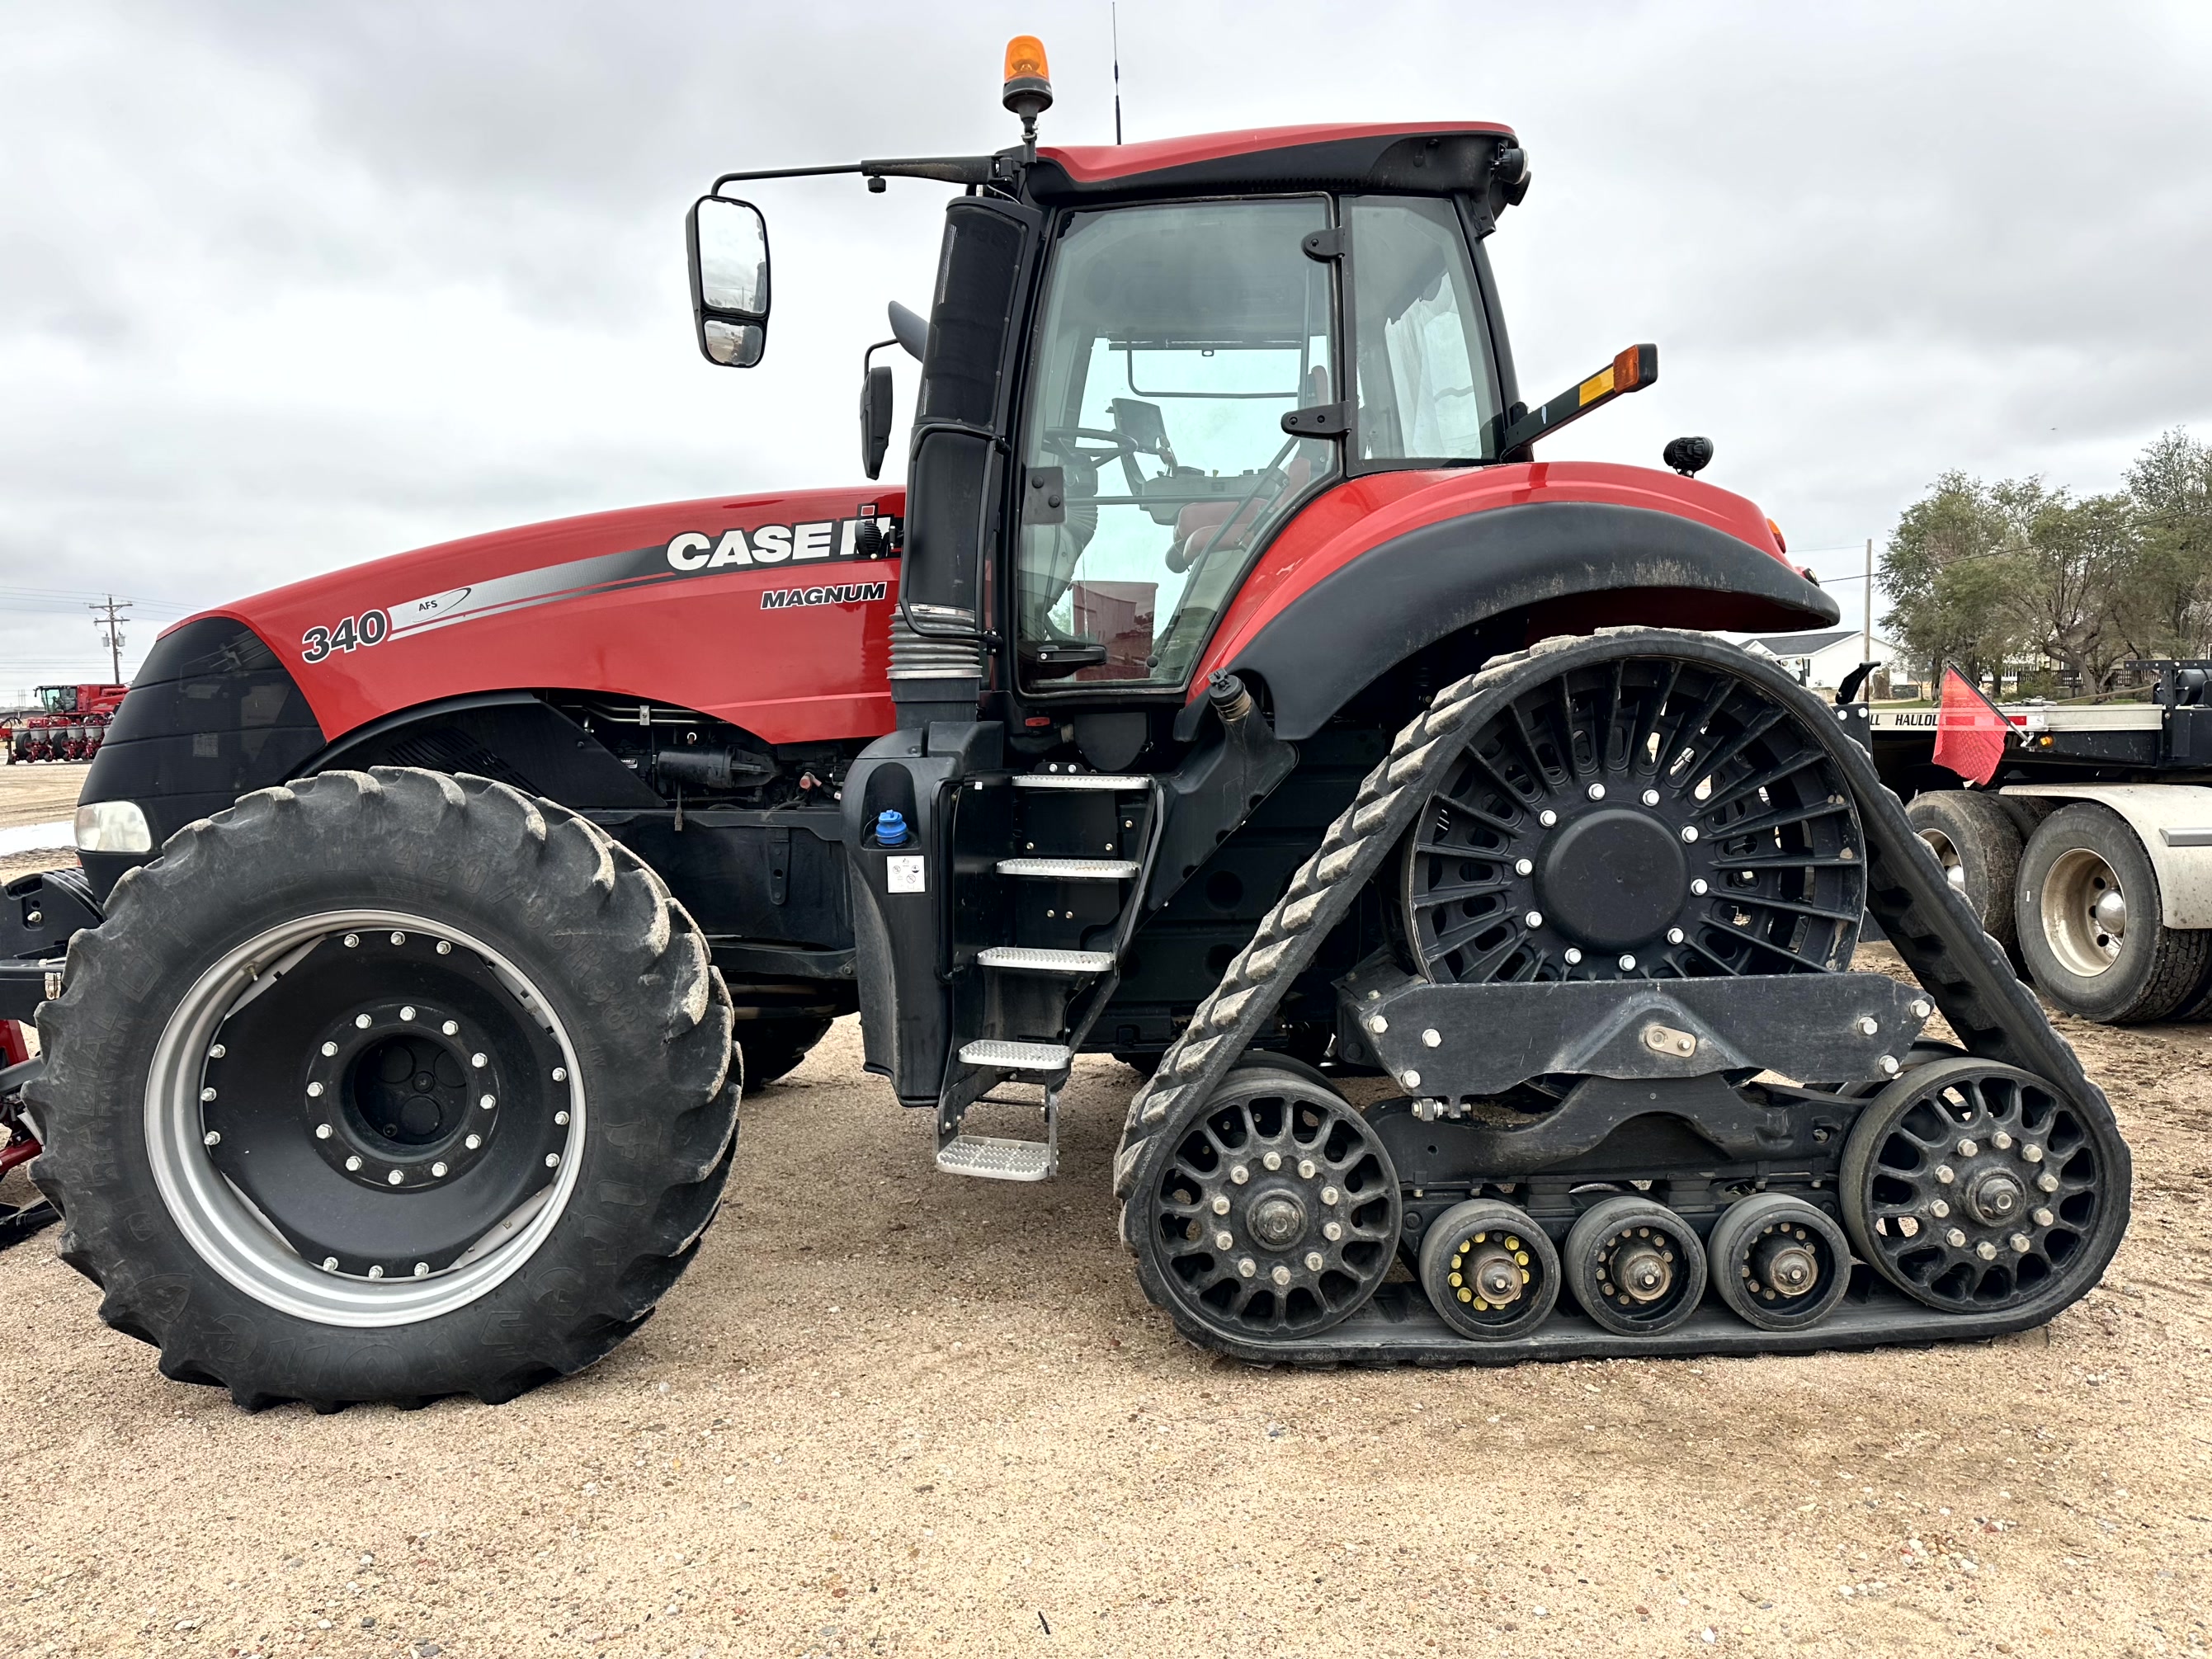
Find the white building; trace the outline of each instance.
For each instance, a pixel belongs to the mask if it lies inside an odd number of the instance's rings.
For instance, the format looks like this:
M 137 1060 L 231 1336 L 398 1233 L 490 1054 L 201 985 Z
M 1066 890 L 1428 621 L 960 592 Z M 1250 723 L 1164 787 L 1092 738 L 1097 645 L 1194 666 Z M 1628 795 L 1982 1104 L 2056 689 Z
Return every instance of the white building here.
M 1867 659 L 1866 639 L 1858 628 L 1750 638 L 1741 641 L 1746 649 L 1773 659 L 1803 684 L 1815 689 L 1833 690 Z M 1876 635 L 1871 641 L 1871 660 L 1895 678 L 1909 677 L 1910 663 L 1905 648 Z

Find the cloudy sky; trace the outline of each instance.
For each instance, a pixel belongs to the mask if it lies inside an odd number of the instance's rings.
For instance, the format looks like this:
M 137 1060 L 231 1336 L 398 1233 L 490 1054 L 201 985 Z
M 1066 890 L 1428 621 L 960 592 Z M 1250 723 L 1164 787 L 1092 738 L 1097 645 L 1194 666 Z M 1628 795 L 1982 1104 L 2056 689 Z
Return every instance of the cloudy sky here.
M 109 591 L 135 600 L 126 673 L 161 621 L 305 574 L 498 526 L 641 501 L 854 479 L 858 362 L 891 298 L 926 302 L 943 190 L 908 181 L 872 197 L 849 179 L 763 185 L 776 259 L 777 306 L 767 362 L 750 374 L 710 368 L 690 344 L 680 222 L 717 170 L 1000 148 L 1015 131 L 996 101 L 1001 45 L 1018 30 L 1046 40 L 1060 102 L 1044 120 L 1048 143 L 1112 139 L 1107 3 L 840 5 L 286 0 L 0 0 L 0 702 L 27 684 L 106 674 L 84 599 Z M 1702 431 L 1719 445 L 1709 478 L 1758 499 L 1823 571 L 1845 576 L 1929 478 L 1949 466 L 2099 490 L 2161 428 L 2212 421 L 2212 5 L 1561 3 L 1539 7 L 1123 0 L 1119 19 L 1127 137 L 1322 119 L 1502 118 L 1530 148 L 1536 185 L 1492 242 L 1527 395 L 1548 396 L 1636 339 L 1661 343 L 1662 383 L 1560 435 L 1546 454 L 1655 463 L 1667 436 Z

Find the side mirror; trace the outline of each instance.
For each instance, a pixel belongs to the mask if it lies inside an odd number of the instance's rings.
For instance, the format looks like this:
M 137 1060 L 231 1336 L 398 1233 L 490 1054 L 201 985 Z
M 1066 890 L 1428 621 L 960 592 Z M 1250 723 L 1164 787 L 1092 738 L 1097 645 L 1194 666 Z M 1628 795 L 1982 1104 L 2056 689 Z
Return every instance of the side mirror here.
M 763 354 L 769 308 L 769 255 L 764 219 L 752 204 L 710 195 L 696 202 L 686 218 L 687 246 L 696 328 L 702 356 L 718 366 L 750 368 L 758 362 Z
M 862 465 L 866 477 L 872 481 L 878 478 L 891 434 L 893 417 L 893 384 L 891 370 L 886 365 L 866 368 L 860 405 Z

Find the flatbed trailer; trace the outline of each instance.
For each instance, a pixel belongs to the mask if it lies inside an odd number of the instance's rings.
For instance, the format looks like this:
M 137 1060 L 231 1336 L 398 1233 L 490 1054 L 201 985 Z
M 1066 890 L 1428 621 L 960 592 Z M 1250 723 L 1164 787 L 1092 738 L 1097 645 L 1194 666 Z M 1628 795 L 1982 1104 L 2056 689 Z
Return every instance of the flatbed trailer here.
M 2160 664 L 2155 701 L 2088 705 L 2031 703 L 1999 706 L 2012 729 L 1994 777 L 1975 787 L 1934 758 L 1940 710 L 1856 706 L 1845 717 L 1863 733 L 1883 781 L 1907 803 L 1907 816 L 1984 925 L 2049 1001 L 2071 1014 L 2109 1023 L 2201 1018 L 2212 1010 L 2212 706 L 2207 706 L 2206 664 Z

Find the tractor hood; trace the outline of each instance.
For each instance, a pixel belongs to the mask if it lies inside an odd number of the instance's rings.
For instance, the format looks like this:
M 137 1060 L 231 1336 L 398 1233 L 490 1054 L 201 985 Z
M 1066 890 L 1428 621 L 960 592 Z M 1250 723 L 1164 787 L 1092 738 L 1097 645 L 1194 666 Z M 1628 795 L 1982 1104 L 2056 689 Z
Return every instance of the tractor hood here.
M 775 744 L 872 735 L 894 724 L 886 686 L 888 614 L 898 586 L 896 558 L 869 556 L 878 544 L 862 527 L 901 514 L 902 490 L 822 490 L 683 501 L 570 518 L 441 544 L 291 583 L 190 619 L 166 633 L 139 678 L 142 684 L 191 670 L 167 661 L 171 641 L 206 635 L 215 618 L 244 624 L 289 672 L 327 742 L 394 713 L 427 702 L 520 687 L 562 688 L 679 705 L 727 720 Z

